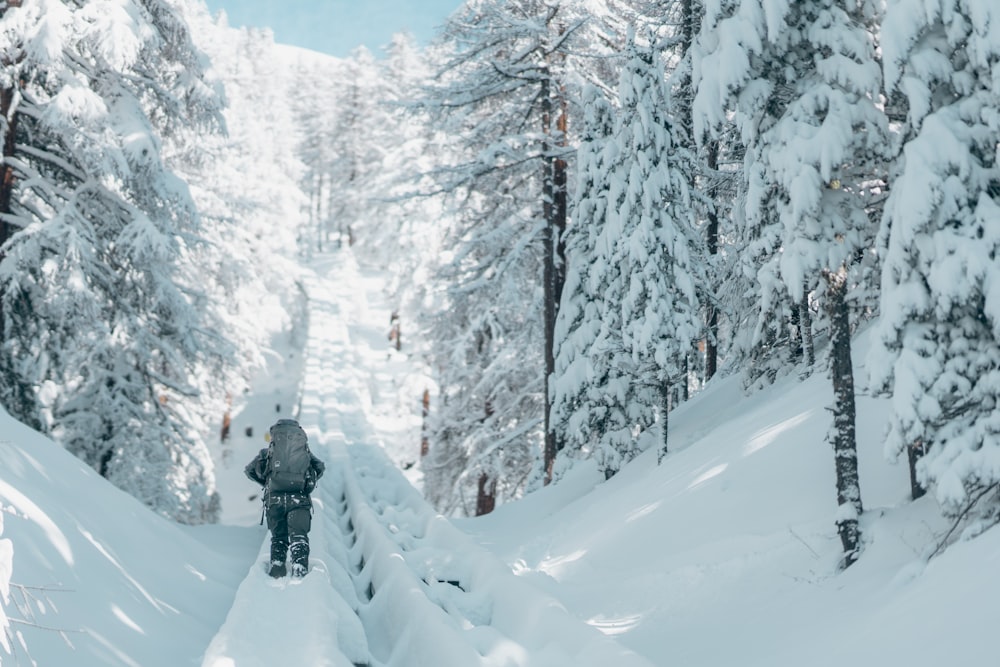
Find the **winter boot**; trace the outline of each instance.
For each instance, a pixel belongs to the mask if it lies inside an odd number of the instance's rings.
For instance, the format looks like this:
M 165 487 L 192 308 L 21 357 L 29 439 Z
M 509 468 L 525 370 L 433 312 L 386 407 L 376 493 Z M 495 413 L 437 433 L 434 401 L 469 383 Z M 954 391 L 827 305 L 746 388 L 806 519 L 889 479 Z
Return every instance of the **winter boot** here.
M 287 573 L 286 562 L 287 544 L 280 541 L 272 541 L 269 567 L 268 574 L 275 578 L 284 577 Z
M 292 544 L 290 549 L 292 564 L 291 572 L 293 577 L 304 577 L 308 570 L 308 565 L 309 547 L 307 543 L 299 542 Z

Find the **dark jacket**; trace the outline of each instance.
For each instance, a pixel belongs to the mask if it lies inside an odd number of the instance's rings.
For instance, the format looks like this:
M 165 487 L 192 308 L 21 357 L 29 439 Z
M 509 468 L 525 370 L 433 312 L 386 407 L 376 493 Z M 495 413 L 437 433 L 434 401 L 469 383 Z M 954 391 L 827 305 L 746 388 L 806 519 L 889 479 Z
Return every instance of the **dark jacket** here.
M 311 461 L 309 469 L 306 474 L 306 494 L 289 494 L 279 493 L 271 494 L 267 489 L 267 476 L 269 472 L 268 460 L 269 448 L 263 448 L 258 454 L 245 468 L 244 472 L 248 478 L 262 485 L 265 489 L 265 500 L 286 502 L 288 500 L 310 500 L 308 495 L 314 489 L 316 484 L 325 472 L 325 463 L 310 452 Z M 283 497 L 281 498 L 270 498 L 271 495 Z

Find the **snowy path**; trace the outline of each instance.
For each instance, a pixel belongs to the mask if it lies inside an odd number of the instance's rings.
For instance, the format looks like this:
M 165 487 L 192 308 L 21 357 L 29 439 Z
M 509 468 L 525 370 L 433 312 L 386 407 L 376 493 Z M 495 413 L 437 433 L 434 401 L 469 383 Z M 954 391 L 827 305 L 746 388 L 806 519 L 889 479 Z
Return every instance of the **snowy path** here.
M 267 544 L 241 586 L 226 621 L 206 651 L 202 667 L 242 667 L 286 665 L 345 666 L 523 667 L 648 666 L 647 662 L 569 614 L 561 605 L 518 578 L 505 565 L 432 510 L 377 444 L 371 419 L 374 373 L 365 364 L 364 346 L 383 338 L 373 327 L 367 334 L 355 324 L 369 307 L 358 269 L 349 253 L 327 257 L 311 285 L 310 333 L 299 419 L 309 434 L 315 452 L 327 462 L 328 471 L 314 496 L 311 571 L 302 581 L 272 580 L 264 572 Z

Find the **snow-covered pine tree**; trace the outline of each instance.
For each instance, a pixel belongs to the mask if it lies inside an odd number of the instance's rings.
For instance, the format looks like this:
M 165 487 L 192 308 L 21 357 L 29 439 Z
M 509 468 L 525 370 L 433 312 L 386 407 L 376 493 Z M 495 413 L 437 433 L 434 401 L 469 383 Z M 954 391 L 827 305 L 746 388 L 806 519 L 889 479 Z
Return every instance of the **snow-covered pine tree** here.
M 839 511 L 836 519 L 848 566 L 857 556 L 859 545 L 858 517 L 862 509 L 856 462 L 854 396 L 850 330 L 847 302 L 849 290 L 858 282 L 857 257 L 873 247 L 875 230 L 865 211 L 866 190 L 880 169 L 887 142 L 886 120 L 876 105 L 881 83 L 872 36 L 865 21 L 876 13 L 872 3 L 840 0 L 781 1 L 763 5 L 753 0 L 731 0 L 709 9 L 701 34 L 696 123 L 718 127 L 727 111 L 734 112 L 747 148 L 745 170 L 747 181 L 746 217 L 759 241 L 755 253 L 762 316 L 758 335 L 767 330 L 768 320 L 791 304 L 807 304 L 809 296 L 826 306 L 830 317 L 834 420 L 829 438 L 834 447 Z
M 1000 172 L 996 150 L 1000 137 L 1000 84 L 996 76 L 1000 52 L 1000 7 L 990 0 L 957 0 L 926 2 L 891 0 L 882 26 L 886 89 L 905 93 L 909 108 L 905 131 L 911 139 L 906 143 L 884 216 L 881 316 L 876 342 L 868 359 L 874 386 L 893 397 L 886 451 L 893 458 L 912 448 L 924 454 L 918 465 L 918 480 L 932 489 L 947 515 L 958 517 L 972 515 L 974 532 L 1000 520 L 1000 424 L 997 419 L 1000 382 L 1000 305 L 996 286 L 1000 277 Z
M 440 275 L 451 298 L 441 301 L 437 328 L 431 332 L 435 368 L 440 369 L 441 405 L 432 410 L 438 425 L 425 466 L 457 461 L 452 477 L 478 481 L 481 472 L 501 471 L 496 456 L 528 466 L 501 478 L 499 492 L 511 497 L 523 489 L 540 425 L 548 422 L 547 390 L 557 295 L 562 282 L 558 252 L 564 190 L 558 184 L 557 163 L 569 156 L 564 123 L 557 122 L 566 95 L 562 54 L 582 23 L 563 3 L 483 0 L 466 4 L 445 26 L 444 40 L 454 48 L 436 77 L 439 84 L 426 102 L 451 138 L 455 161 L 438 169 L 442 189 L 451 193 L 456 224 L 449 233 L 456 251 Z M 448 362 L 456 358 L 479 359 L 478 366 L 490 372 L 487 383 Z M 546 442 L 543 468 L 547 470 L 555 449 L 554 442 Z M 481 453 L 467 444 L 487 442 L 492 464 Z M 450 442 L 462 452 L 432 452 Z M 472 413 L 463 407 L 478 392 Z M 484 441 L 481 437 L 495 427 L 502 430 Z M 445 484 L 444 493 L 456 494 Z
M 609 169 L 616 145 L 611 141 L 615 119 L 614 110 L 603 92 L 594 85 L 584 90 L 584 115 L 581 141 L 577 151 L 577 178 L 573 209 L 573 221 L 566 233 L 566 278 L 556 323 L 556 371 L 553 377 L 552 421 L 559 453 L 554 474 L 557 479 L 573 458 L 590 455 L 599 439 L 606 410 L 603 383 L 607 378 L 607 356 L 594 349 L 601 328 L 602 314 L 607 308 L 602 290 L 592 288 L 591 268 L 597 258 L 597 241 L 601 236 L 609 214 Z M 598 266 L 598 273 L 603 274 L 606 268 Z
M 685 375 L 687 357 L 702 330 L 695 286 L 706 285 L 703 246 L 695 228 L 688 180 L 693 158 L 677 141 L 663 70 L 654 47 L 629 39 L 619 90 L 621 109 L 613 140 L 617 147 L 610 165 L 610 221 L 597 245 L 600 259 L 591 272 L 592 288 L 604 291 L 607 310 L 603 311 L 600 352 L 609 355 L 606 395 L 613 396 L 596 453 L 600 467 L 608 478 L 643 449 L 658 446 L 661 459 L 667 444 L 666 427 L 671 385 Z
M 3 220 L 15 229 L 6 241 L 0 271 L 4 325 L 3 368 L 11 386 L 39 388 L 47 427 L 59 441 L 115 483 L 163 514 L 190 523 L 212 520 L 218 510 L 210 458 L 184 399 L 198 393 L 190 382 L 210 334 L 190 296 L 181 287 L 185 249 L 197 240 L 196 216 L 187 186 L 163 164 L 163 145 L 181 126 L 209 121 L 219 109 L 211 90 L 204 84 L 199 60 L 181 17 L 165 2 L 150 0 L 140 3 L 91 2 L 79 7 L 49 1 L 5 9 L 3 17 L 4 52 L 20 54 L 4 60 L 4 85 L 14 87 L 16 121 L 4 129 L 18 141 L 5 161 L 13 182 Z
M 72 14 L 58 2 L 40 2 L 23 9 L 20 1 L 5 3 L 0 13 L 0 124 L 2 132 L 3 159 L 0 182 L 0 263 L 6 255 L 6 244 L 24 223 L 17 220 L 19 180 L 27 176 L 23 169 L 17 169 L 21 152 L 18 147 L 26 132 L 24 125 L 33 121 L 23 112 L 25 85 L 53 65 L 58 66 L 62 55 L 62 41 L 72 21 Z M 0 349 L 0 400 L 12 414 L 34 428 L 41 428 L 41 410 L 35 388 L 24 377 L 31 360 L 4 353 Z M 21 311 L 29 322 L 31 303 L 25 298 L 11 298 L 0 283 L 0 337 L 5 341 L 10 335 L 10 321 L 15 311 Z
M 721 325 L 724 314 L 724 304 L 720 294 L 725 281 L 721 269 L 725 267 L 722 238 L 735 236 L 727 227 L 737 173 L 720 165 L 727 161 L 737 162 L 731 154 L 731 123 L 727 123 L 726 140 L 719 137 L 705 137 L 700 146 L 694 135 L 693 106 L 695 91 L 692 63 L 696 38 L 704 15 L 704 2 L 700 0 L 680 0 L 666 5 L 654 5 L 662 15 L 656 25 L 668 26 L 669 31 L 664 37 L 667 50 L 664 57 L 667 69 L 670 97 L 673 101 L 675 124 L 675 140 L 696 157 L 688 175 L 692 188 L 692 203 L 704 241 L 708 282 L 698 287 L 705 329 L 699 346 L 704 355 L 691 355 L 695 363 L 689 372 L 689 382 L 708 381 L 718 372 L 723 339 Z
M 472 499 L 477 496 L 480 477 L 487 475 L 487 488 L 495 488 L 497 499 L 513 498 L 522 490 L 540 449 L 541 399 L 540 355 L 541 312 L 530 305 L 537 302 L 537 277 L 541 270 L 537 246 L 532 244 L 532 208 L 512 194 L 502 199 L 495 196 L 510 184 L 501 178 L 478 178 L 477 187 L 462 197 L 461 215 L 449 241 L 456 248 L 448 264 L 440 268 L 436 279 L 449 286 L 432 295 L 432 318 L 425 336 L 432 342 L 429 355 L 439 389 L 429 426 L 430 452 L 421 462 L 425 477 L 425 495 L 443 512 L 473 513 Z

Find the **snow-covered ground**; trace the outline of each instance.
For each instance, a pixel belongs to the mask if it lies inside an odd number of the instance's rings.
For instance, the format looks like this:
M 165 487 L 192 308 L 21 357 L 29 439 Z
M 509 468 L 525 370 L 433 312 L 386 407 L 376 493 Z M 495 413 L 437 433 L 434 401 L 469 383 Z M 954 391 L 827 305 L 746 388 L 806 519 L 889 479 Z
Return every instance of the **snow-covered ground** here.
M 859 464 L 864 504 L 864 554 L 849 570 L 837 572 L 841 549 L 834 525 L 836 510 L 832 449 L 824 440 L 832 393 L 828 376 L 820 372 L 802 383 L 793 376 L 749 398 L 743 395 L 737 378 L 722 380 L 671 414 L 673 452 L 657 467 L 655 453 L 647 451 L 612 480 L 601 483 L 596 472 L 578 468 L 568 481 L 500 509 L 490 516 L 455 522 L 503 557 L 519 573 L 559 598 L 572 612 L 658 664 L 713 667 L 731 665 L 771 667 L 1000 664 L 991 630 L 1000 622 L 1000 608 L 994 603 L 1000 591 L 1000 529 L 995 527 L 972 542 L 959 543 L 928 563 L 927 557 L 948 528 L 930 497 L 911 503 L 906 465 L 886 462 L 881 442 L 887 403 L 861 395 L 858 401 Z M 857 340 L 855 374 L 861 380 L 869 334 L 863 332 Z
M 824 442 L 830 386 L 823 373 L 801 383 L 790 377 L 748 399 L 735 380 L 721 380 L 672 414 L 672 452 L 659 468 L 652 453 L 643 455 L 608 483 L 583 465 L 558 484 L 480 518 L 448 521 L 432 512 L 409 482 L 419 482 L 418 456 L 421 394 L 427 381 L 407 356 L 405 320 L 403 352 L 392 351 L 387 337 L 391 307 L 380 293 L 381 278 L 343 254 L 319 258 L 308 287 L 313 299 L 309 337 L 289 332 L 276 340 L 270 366 L 233 403 L 231 437 L 216 462 L 225 525 L 185 529 L 159 518 L 44 438 L 0 413 L 0 503 L 5 509 L 2 535 L 14 546 L 11 598 L 2 605 L 28 650 L 15 643 L 15 657 L 0 654 L 2 665 L 37 664 L 43 667 L 321 665 L 759 665 L 768 667 L 996 664 L 1000 551 L 1000 531 L 996 528 L 929 561 L 924 558 L 946 527 L 929 498 L 909 503 L 906 467 L 885 462 L 880 441 L 885 403 L 861 397 L 859 423 L 865 551 L 856 565 L 838 574 L 832 453 Z M 262 569 L 267 532 L 260 525 L 259 489 L 243 477 L 242 468 L 263 444 L 262 434 L 277 417 L 298 416 L 329 468 L 314 497 L 312 572 L 302 581 L 270 580 Z M 864 359 L 865 337 L 861 334 L 857 360 Z

